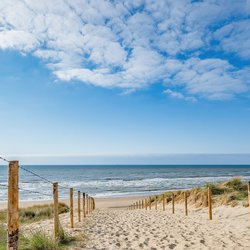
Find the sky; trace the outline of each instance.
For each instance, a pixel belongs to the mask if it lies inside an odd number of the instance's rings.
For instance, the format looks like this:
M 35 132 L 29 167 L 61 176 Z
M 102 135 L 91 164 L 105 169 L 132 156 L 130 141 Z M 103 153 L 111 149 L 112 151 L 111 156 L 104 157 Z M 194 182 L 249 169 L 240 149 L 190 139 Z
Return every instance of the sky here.
M 26 163 L 138 163 L 231 163 L 250 163 L 250 0 L 210 0 L 202 1 L 180 0 L 114 0 L 110 1 L 100 0 L 43 0 L 0 0 L 0 155 L 11 158 L 21 159 Z

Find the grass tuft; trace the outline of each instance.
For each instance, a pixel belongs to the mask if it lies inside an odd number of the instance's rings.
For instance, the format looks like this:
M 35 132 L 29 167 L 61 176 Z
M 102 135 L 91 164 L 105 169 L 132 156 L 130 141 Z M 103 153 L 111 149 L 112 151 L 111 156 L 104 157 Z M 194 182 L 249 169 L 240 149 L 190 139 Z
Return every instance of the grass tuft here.
M 40 231 L 34 232 L 31 237 L 28 237 L 23 240 L 26 241 L 26 246 L 24 246 L 24 250 L 46 250 L 59 250 L 60 248 L 60 246 L 58 242 L 57 242 L 51 237 L 47 235 L 43 232 Z

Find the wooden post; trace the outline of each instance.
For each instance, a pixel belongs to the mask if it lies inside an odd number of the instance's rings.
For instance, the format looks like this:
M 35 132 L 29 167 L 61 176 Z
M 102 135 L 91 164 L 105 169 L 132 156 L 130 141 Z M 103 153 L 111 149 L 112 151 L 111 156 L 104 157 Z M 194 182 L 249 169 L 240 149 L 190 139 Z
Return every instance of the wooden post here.
M 250 182 L 248 182 L 248 198 L 249 210 L 250 208 Z
M 53 206 L 54 210 L 54 239 L 57 241 L 59 237 L 59 219 L 58 202 L 58 183 L 53 183 L 53 192 L 54 204 L 54 208 Z
M 90 214 L 90 196 L 88 194 L 88 214 Z
M 155 210 L 157 210 L 157 196 L 155 196 Z
M 83 193 L 83 215 L 84 219 L 86 216 L 85 203 L 85 193 Z
M 92 199 L 90 195 L 89 197 L 89 215 L 92 211 L 91 200 Z
M 9 162 L 8 175 L 8 208 L 7 219 L 8 223 L 7 244 L 7 249 L 10 250 L 16 250 L 18 249 L 19 229 L 19 225 L 18 204 L 19 200 L 18 185 L 18 168 L 19 164 L 18 161 L 11 161 Z
M 162 198 L 163 200 L 162 199 L 163 207 L 163 211 L 165 211 L 165 196 L 164 193 L 162 197 L 164 198 Z
M 73 220 L 74 213 L 73 208 L 74 210 L 74 202 L 73 195 L 74 191 L 73 188 L 70 188 L 70 222 L 71 228 L 74 228 L 74 218 Z
M 147 200 L 146 198 L 144 204 L 145 204 L 145 208 L 147 211 L 148 202 L 147 204 Z
M 144 200 L 142 200 L 142 210 L 144 207 Z
M 184 193 L 185 205 L 185 215 L 188 216 L 188 212 L 187 201 L 187 192 Z
M 79 190 L 78 193 L 78 222 L 81 222 L 81 194 Z
M 212 188 L 208 187 L 208 201 L 209 215 L 209 219 L 212 220 L 212 194 L 211 189 Z
M 173 215 L 175 211 L 174 202 L 175 196 L 173 192 L 172 197 L 172 211 Z
M 86 194 L 86 215 L 88 215 L 89 209 L 88 198 L 88 194 Z
M 151 197 L 149 197 L 149 208 L 151 211 Z
M 89 215 L 91 212 L 91 196 L 89 196 Z

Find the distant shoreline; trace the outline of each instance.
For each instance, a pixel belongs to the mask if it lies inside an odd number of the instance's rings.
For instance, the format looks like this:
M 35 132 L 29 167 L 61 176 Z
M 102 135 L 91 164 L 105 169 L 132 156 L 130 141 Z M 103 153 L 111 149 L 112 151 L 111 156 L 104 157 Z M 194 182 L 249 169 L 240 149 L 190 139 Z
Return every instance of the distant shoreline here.
M 113 198 L 115 197 L 99 198 L 95 198 L 97 208 L 103 209 L 104 208 L 113 208 L 118 207 L 116 208 L 132 205 L 130 204 L 134 202 L 149 196 L 129 196 L 125 197 L 119 197 Z M 49 204 L 53 203 L 53 200 L 35 200 L 33 201 L 20 201 L 19 203 L 19 207 L 21 208 L 25 208 L 36 205 L 42 205 Z M 7 207 L 7 202 L 0 201 L 0 210 L 6 209 Z M 65 203 L 65 204 L 69 205 L 69 199 L 60 199 L 59 202 Z M 75 197 L 74 202 L 76 208 L 77 203 L 77 199 Z

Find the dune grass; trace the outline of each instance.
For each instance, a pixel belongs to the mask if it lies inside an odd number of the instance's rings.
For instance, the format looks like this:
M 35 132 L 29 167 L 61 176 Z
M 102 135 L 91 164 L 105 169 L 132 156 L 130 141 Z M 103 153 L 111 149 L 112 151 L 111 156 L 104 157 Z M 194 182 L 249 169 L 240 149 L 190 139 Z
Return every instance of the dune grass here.
M 19 220 L 21 224 L 28 223 L 36 222 L 42 220 L 49 219 L 53 217 L 53 205 L 51 204 L 46 204 L 44 205 L 36 205 L 31 207 L 19 209 Z M 62 203 L 59 203 L 59 214 L 65 213 L 69 212 L 69 208 L 66 204 Z M 4 210 L 0 211 L 0 223 L 6 223 L 7 221 L 7 210 Z
M 151 202 L 154 202 L 156 198 L 158 202 L 162 202 L 163 194 L 166 198 L 167 202 L 170 202 L 172 199 L 172 195 L 174 192 L 176 203 L 183 202 L 184 198 L 184 192 L 187 192 L 188 200 L 189 204 L 193 204 L 196 207 L 205 207 L 208 205 L 207 194 L 207 190 L 209 186 L 212 191 L 214 205 L 229 205 L 234 206 L 238 205 L 249 206 L 247 197 L 248 197 L 247 187 L 247 183 L 243 181 L 240 177 L 236 177 L 228 181 L 217 183 L 207 183 L 204 187 L 194 188 L 190 190 L 184 191 L 167 192 L 165 193 L 151 198 Z
M 26 250 L 59 250 L 63 249 L 67 247 L 73 242 L 76 240 L 63 230 L 61 226 L 59 233 L 59 240 L 55 241 L 53 237 L 49 235 L 42 231 L 38 231 L 30 232 L 30 234 L 26 236 L 22 235 L 24 234 L 19 234 L 19 249 Z M 6 248 L 6 236 L 0 239 L 0 250 L 5 250 Z M 6 235 L 6 230 L 3 230 L 3 228 L 0 228 L 0 235 Z
M 53 237 L 51 237 L 42 232 L 37 231 L 32 233 L 28 236 L 24 236 L 24 235 L 20 233 L 20 249 L 27 250 L 53 250 L 62 249 L 66 245 L 70 244 L 74 239 L 64 232 L 63 228 L 60 226 L 59 235 L 59 241 L 57 242 L 54 241 Z M 38 205 L 26 208 L 21 208 L 19 211 L 19 218 L 20 224 L 26 224 L 36 222 L 43 220 L 53 218 L 53 204 L 48 205 Z M 0 250 L 6 249 L 6 236 L 7 210 L 2 210 L 4 211 L 0 211 Z M 63 203 L 59 203 L 59 214 L 69 212 L 69 207 Z

